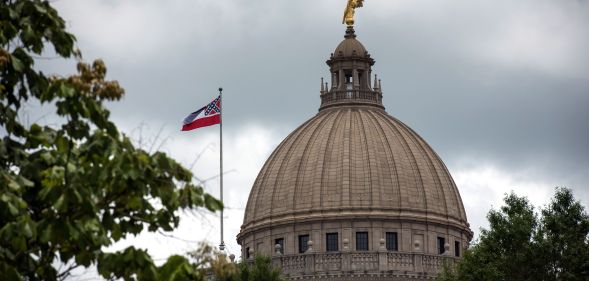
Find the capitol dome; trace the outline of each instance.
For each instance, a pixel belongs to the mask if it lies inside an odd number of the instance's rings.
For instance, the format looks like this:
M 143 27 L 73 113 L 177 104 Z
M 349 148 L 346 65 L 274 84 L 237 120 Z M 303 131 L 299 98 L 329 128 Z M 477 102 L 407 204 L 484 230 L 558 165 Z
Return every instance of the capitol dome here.
M 247 260 L 258 254 L 273 256 L 274 265 L 282 267 L 284 273 L 292 280 L 407 280 L 428 280 L 436 277 L 444 262 L 457 260 L 472 237 L 463 204 L 458 189 L 443 162 L 430 146 L 413 130 L 387 113 L 382 103 L 382 90 L 380 79 L 372 78 L 371 67 L 375 62 L 357 39 L 353 28 L 349 25 L 344 39 L 327 62 L 331 73 L 331 87 L 322 80 L 320 95 L 321 103 L 318 113 L 295 130 L 275 149 L 262 168 L 251 190 L 245 212 L 243 224 L 237 239 L 242 248 L 242 258 Z
M 329 108 L 321 111 L 294 131 L 279 145 L 266 162 L 252 188 L 246 209 L 243 227 L 245 229 L 301 220 L 323 220 L 327 218 L 352 218 L 356 217 L 375 218 L 403 218 L 448 224 L 467 229 L 466 214 L 457 188 L 442 161 L 425 141 L 406 125 L 386 113 L 383 109 L 371 106 L 357 106 L 349 105 Z

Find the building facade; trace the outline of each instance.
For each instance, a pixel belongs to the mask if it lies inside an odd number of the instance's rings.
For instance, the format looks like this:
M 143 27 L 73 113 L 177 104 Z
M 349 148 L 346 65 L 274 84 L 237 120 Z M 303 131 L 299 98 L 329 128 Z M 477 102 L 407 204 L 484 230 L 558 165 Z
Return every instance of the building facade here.
M 344 38 L 327 61 L 331 75 L 331 83 L 321 82 L 319 112 L 291 133 L 273 152 L 261 170 L 251 190 L 245 212 L 244 221 L 237 239 L 242 248 L 241 258 L 247 260 L 259 254 L 271 256 L 275 265 L 280 267 L 290 280 L 425 280 L 434 279 L 444 264 L 459 259 L 472 236 L 459 192 L 450 174 L 441 159 L 421 137 L 406 125 L 388 114 L 382 103 L 383 94 L 380 80 L 371 74 L 375 61 L 357 39 L 353 27 L 348 25 Z

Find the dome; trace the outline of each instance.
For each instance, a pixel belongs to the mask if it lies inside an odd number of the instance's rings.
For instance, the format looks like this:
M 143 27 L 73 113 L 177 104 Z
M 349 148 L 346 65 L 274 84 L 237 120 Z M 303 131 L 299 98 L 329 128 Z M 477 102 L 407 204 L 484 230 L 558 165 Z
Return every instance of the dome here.
M 360 41 L 354 38 L 346 38 L 338 45 L 334 52 L 334 56 L 342 56 L 346 57 L 357 56 L 363 56 L 368 52 Z
M 277 224 L 313 219 L 366 217 L 407 219 L 448 224 L 461 229 L 468 229 L 466 214 L 458 190 L 442 160 L 421 137 L 406 125 L 386 113 L 383 109 L 371 106 L 338 106 L 321 111 L 290 134 L 269 157 L 259 174 L 252 188 L 246 209 L 242 231 Z
M 351 57 L 356 56 L 361 57 L 368 56 L 368 53 L 366 49 L 360 41 L 356 39 L 355 31 L 351 28 L 346 31 L 345 38 L 336 48 L 333 54 L 334 57 Z
M 445 264 L 457 261 L 472 236 L 459 192 L 450 174 L 442 161 L 430 146 L 413 130 L 387 113 L 382 103 L 383 95 L 381 80 L 371 71 L 375 62 L 357 39 L 352 26 L 348 26 L 343 40 L 326 62 L 329 67 L 331 85 L 321 77 L 319 112 L 292 132 L 272 153 L 260 171 L 251 189 L 237 242 L 242 246 L 242 258 L 253 263 L 253 257 L 258 254 L 271 256 L 273 264 L 279 265 L 289 280 L 305 281 L 364 280 L 434 280 Z

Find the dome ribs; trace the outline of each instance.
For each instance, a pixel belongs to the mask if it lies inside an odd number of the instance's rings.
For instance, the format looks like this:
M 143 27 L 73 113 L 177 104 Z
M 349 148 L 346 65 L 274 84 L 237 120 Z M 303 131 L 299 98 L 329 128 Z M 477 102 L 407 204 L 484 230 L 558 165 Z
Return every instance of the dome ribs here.
M 276 156 L 273 152 L 272 162 L 276 162 L 269 167 L 268 171 L 264 171 L 264 181 L 260 183 L 259 187 L 257 191 L 263 195 L 271 194 L 273 200 L 264 200 L 263 196 L 257 196 L 256 204 L 257 208 L 254 209 L 256 219 L 257 218 L 272 215 L 271 210 L 272 212 L 274 202 L 281 203 L 283 207 L 288 208 L 289 206 L 285 203 L 289 200 L 278 200 L 276 192 L 279 193 L 278 197 L 292 195 L 288 193 L 284 194 L 281 188 L 281 182 L 283 178 L 281 175 L 284 165 L 289 161 L 286 161 L 290 156 L 292 148 L 296 145 L 300 136 L 300 132 L 303 131 L 314 123 L 315 119 L 312 118 L 293 131 L 276 150 Z M 277 164 L 280 166 L 277 172 L 273 167 Z M 266 183 L 266 181 L 273 181 L 273 183 Z M 295 207 L 291 205 L 290 208 Z M 267 190 L 269 188 L 272 190 Z M 259 213 L 265 211 L 261 214 Z
M 444 214 L 448 220 L 449 213 L 447 206 L 447 202 L 448 198 L 445 194 L 442 182 L 438 170 L 434 161 L 437 157 L 431 153 L 432 150 L 430 146 L 425 145 L 422 139 L 415 131 L 410 128 L 405 124 L 398 120 L 397 121 L 408 133 L 412 135 L 412 140 L 420 150 L 423 153 L 420 153 L 425 161 L 432 179 L 434 181 L 433 185 L 429 185 L 434 189 L 431 191 L 435 192 L 434 200 L 429 200 L 436 202 L 437 207 L 441 205 L 442 209 L 437 208 L 437 213 Z
M 280 153 L 285 144 L 289 142 L 289 137 L 297 131 L 293 131 L 285 138 L 271 154 L 265 164 L 264 164 L 253 185 L 249 195 L 245 213 L 244 218 L 244 225 L 250 222 L 255 216 L 255 212 L 257 208 L 250 206 L 250 204 L 254 204 L 254 206 L 258 203 L 257 199 L 259 195 L 263 188 L 259 188 L 255 191 L 253 187 L 259 186 L 263 186 L 263 183 L 268 179 L 267 174 L 271 172 L 273 166 L 279 161 L 276 161 L 276 154 Z M 298 127 L 304 126 L 310 122 L 309 120 L 302 125 Z
M 314 132 L 313 137 L 308 144 L 304 156 L 303 154 L 302 166 L 299 173 L 301 180 L 302 181 L 297 183 L 298 188 L 306 188 L 311 190 L 303 193 L 311 193 L 311 203 L 310 208 L 313 210 L 322 210 L 322 198 L 324 195 L 322 191 L 321 180 L 323 169 L 319 168 L 324 166 L 325 152 L 328 146 L 328 138 L 333 129 L 336 125 L 338 112 L 322 117 L 324 121 L 319 125 L 321 126 L 318 131 Z
M 333 150 L 342 147 L 336 144 L 343 138 L 336 138 L 337 132 L 341 132 L 342 128 L 341 115 L 346 114 L 342 111 L 338 111 L 332 114 L 336 114 L 334 125 L 332 126 L 326 139 L 326 143 L 325 152 L 323 156 L 322 165 L 320 169 L 317 169 L 316 173 L 320 173 L 319 178 L 319 183 L 321 192 L 320 195 L 320 207 L 329 208 L 341 207 L 341 190 L 329 180 L 330 174 L 336 176 L 335 172 L 327 168 L 335 166 L 330 163 L 335 160 L 335 161 L 341 163 L 341 156 L 341 150 L 336 153 Z M 333 145 L 326 145 L 328 144 L 335 144 Z
M 407 141 L 398 126 L 396 122 L 386 122 L 386 126 L 390 128 L 395 135 L 395 139 L 401 147 L 403 151 L 403 154 L 399 153 L 395 153 L 398 155 L 404 155 L 405 161 L 401 160 L 401 166 L 402 177 L 401 182 L 406 182 L 400 184 L 401 204 L 401 210 L 424 210 L 427 212 L 428 207 L 421 175 L 416 159 Z M 389 119 L 389 116 L 385 112 L 380 113 L 384 119 Z M 396 148 L 396 143 L 392 143 L 390 146 Z M 413 176 L 407 175 L 410 170 L 413 174 Z M 411 185 L 412 180 L 409 179 L 413 179 L 413 185 Z
M 365 207 L 370 206 L 370 199 L 368 195 L 368 191 L 366 187 L 366 183 L 365 179 L 366 173 L 364 170 L 366 162 L 363 139 L 363 134 L 357 133 L 352 135 L 352 132 L 360 132 L 361 129 L 360 122 L 358 122 L 358 112 L 355 108 L 351 110 L 352 118 L 351 116 L 350 145 L 350 200 L 350 206 L 355 207 Z
M 313 119 L 309 119 L 302 124 L 296 129 L 287 136 L 270 155 L 260 171 L 251 189 L 246 208 L 244 219 L 244 225 L 250 222 L 256 214 L 253 214 L 257 208 L 250 207 L 250 204 L 257 203 L 257 199 L 259 194 L 265 188 L 258 188 L 254 193 L 254 187 L 259 186 L 265 186 L 264 184 L 268 179 L 267 175 L 273 170 L 272 167 L 278 162 L 277 159 L 276 154 L 279 154 L 284 146 L 288 143 L 292 143 L 291 138 L 297 131 L 300 128 L 302 128 L 310 123 Z
M 385 180 L 382 184 L 380 189 L 381 199 L 381 207 L 387 207 L 400 208 L 401 204 L 400 200 L 399 179 L 394 154 L 392 150 L 390 137 L 384 130 L 377 118 L 375 111 L 367 111 L 367 114 L 375 129 L 379 131 L 381 138 L 378 138 L 382 152 L 385 155 L 386 159 L 380 158 L 379 166 L 382 170 L 380 176 Z M 392 203 L 397 203 L 396 206 Z
M 412 129 L 405 124 L 397 120 L 400 123 L 409 131 L 413 134 L 415 139 L 419 141 L 424 148 L 426 153 L 430 156 L 430 160 L 435 167 L 435 170 L 441 185 L 439 187 L 443 187 L 442 178 L 445 185 L 450 187 L 451 194 L 445 189 L 441 188 L 441 191 L 444 195 L 447 215 L 466 223 L 466 214 L 464 209 L 459 191 L 446 166 L 439 156 L 423 138 Z M 458 208 L 448 208 L 448 205 L 454 206 L 458 205 Z
M 430 188 L 435 185 L 432 174 L 431 174 L 425 158 L 421 153 L 417 153 L 420 149 L 419 145 L 415 141 L 411 136 L 411 135 L 397 119 L 395 125 L 402 136 L 403 141 L 409 149 L 410 153 L 415 165 L 414 170 L 418 175 L 419 186 L 422 193 L 422 198 L 426 215 L 429 219 L 429 213 L 432 211 L 440 213 L 439 206 L 440 197 L 434 189 L 435 193 L 431 192 Z M 434 198 L 429 197 L 434 194 Z
M 342 202 L 342 207 L 346 207 L 351 206 L 350 201 L 351 196 L 350 181 L 350 176 L 351 172 L 350 163 L 351 139 L 351 112 L 350 108 L 346 108 L 346 116 L 344 126 L 343 137 L 342 166 L 340 170 L 341 172 L 341 176 Z
M 372 209 L 381 207 L 382 206 L 381 202 L 382 192 L 381 188 L 384 187 L 383 182 L 379 179 L 383 177 L 378 169 L 379 165 L 375 162 L 382 157 L 374 150 L 377 149 L 375 139 L 381 139 L 374 135 L 375 129 L 376 128 L 366 129 L 367 125 L 370 125 L 370 122 L 364 119 L 369 117 L 363 117 L 363 115 L 367 115 L 367 110 L 359 109 L 358 117 L 361 121 L 360 122 L 362 129 L 365 149 L 367 158 L 368 170 L 364 175 L 369 175 L 368 180 L 368 195 L 370 199 L 370 206 Z M 363 169 L 367 169 L 365 165 Z M 378 189 L 376 193 L 374 189 Z
M 291 222 L 328 219 L 334 216 L 341 217 L 406 219 L 449 224 L 468 230 L 468 225 L 458 190 L 441 159 L 416 132 L 381 109 L 369 106 L 354 105 L 335 107 L 321 111 L 290 134 L 269 157 L 254 184 L 246 210 L 243 232 Z
M 291 175 L 297 175 L 293 185 L 294 191 L 293 206 L 297 209 L 311 209 L 313 206 L 313 201 L 316 196 L 315 191 L 313 189 L 312 182 L 313 178 L 306 178 L 307 173 L 311 174 L 309 170 L 306 170 L 309 157 L 313 156 L 317 157 L 317 154 L 313 155 L 309 152 L 315 148 L 315 143 L 317 140 L 317 134 L 321 132 L 323 127 L 328 123 L 327 121 L 334 118 L 330 116 L 323 116 L 323 118 L 319 117 L 314 118 L 317 120 L 317 124 L 310 134 L 306 141 L 299 144 L 304 146 L 300 159 L 296 159 L 297 163 L 291 163 L 295 166 L 289 166 L 293 169 L 287 173 Z M 310 166 L 312 170 L 314 166 Z

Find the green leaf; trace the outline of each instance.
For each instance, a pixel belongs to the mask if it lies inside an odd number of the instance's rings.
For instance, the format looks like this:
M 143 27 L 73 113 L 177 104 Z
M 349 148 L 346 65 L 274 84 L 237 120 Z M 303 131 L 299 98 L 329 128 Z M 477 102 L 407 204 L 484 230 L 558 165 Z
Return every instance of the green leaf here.
M 177 255 L 169 257 L 165 264 L 160 268 L 159 272 L 159 276 L 162 281 L 185 280 L 190 280 L 187 275 L 190 273 L 190 267 L 187 259 Z
M 65 201 L 65 194 L 62 194 L 53 205 L 53 207 L 59 211 L 62 211 L 64 209 Z
M 18 209 L 10 202 L 7 202 L 7 206 L 11 215 L 13 216 L 17 216 L 19 213 Z
M 21 188 L 21 187 L 16 181 L 10 180 L 8 186 L 12 191 L 16 192 L 20 192 Z
M 22 33 L 22 37 L 23 41 L 28 42 L 35 40 L 35 35 L 33 30 L 30 25 L 27 24 L 23 30 Z
M 114 241 L 119 241 L 121 239 L 122 235 L 122 233 L 119 225 L 118 224 L 114 224 L 111 233 L 111 237 L 112 237 Z
M 47 13 L 47 9 L 44 7 L 42 3 L 34 3 L 34 6 L 37 11 L 42 14 L 46 14 Z
M 25 68 L 25 66 L 22 61 L 17 58 L 16 57 L 11 55 L 12 56 L 10 56 L 13 69 L 18 72 L 23 72 Z
M 25 223 L 23 227 L 23 231 L 24 235 L 28 238 L 31 238 L 33 235 L 31 228 L 28 223 Z
M 212 196 L 208 194 L 204 194 L 205 203 L 205 207 L 210 211 L 217 211 L 223 209 L 223 204 L 218 200 Z

